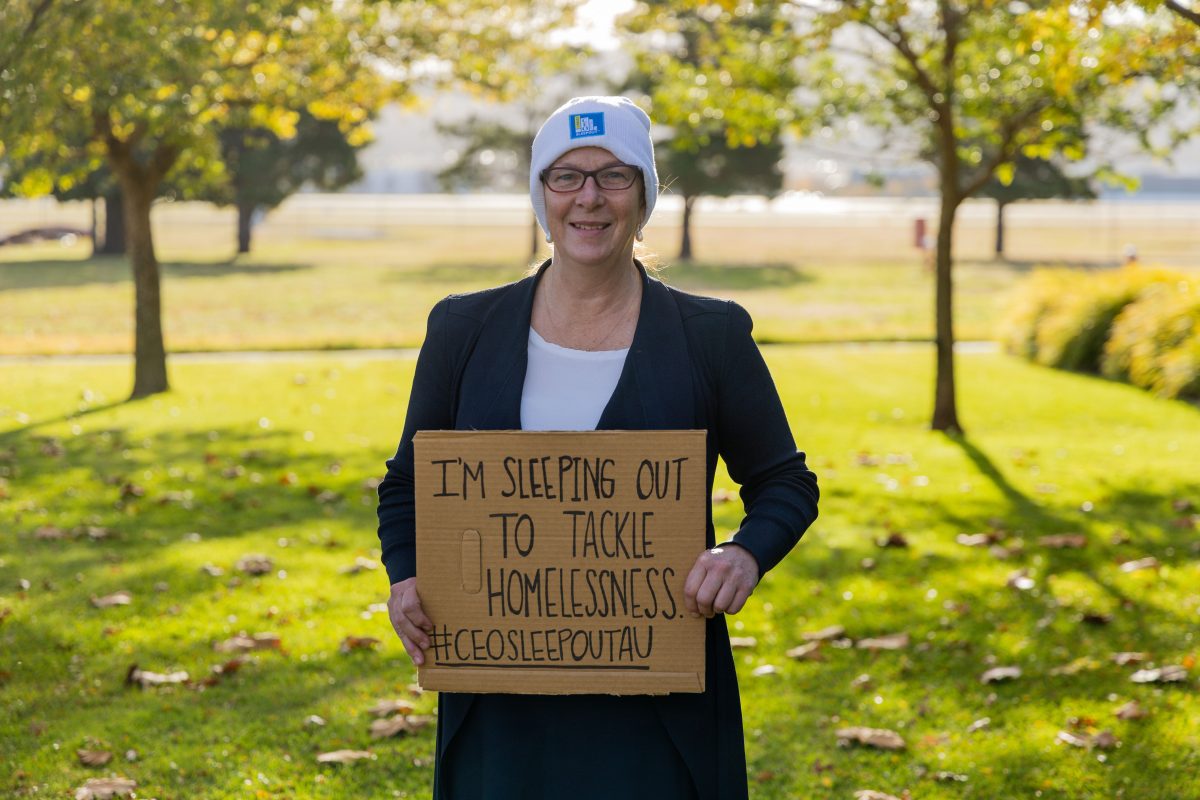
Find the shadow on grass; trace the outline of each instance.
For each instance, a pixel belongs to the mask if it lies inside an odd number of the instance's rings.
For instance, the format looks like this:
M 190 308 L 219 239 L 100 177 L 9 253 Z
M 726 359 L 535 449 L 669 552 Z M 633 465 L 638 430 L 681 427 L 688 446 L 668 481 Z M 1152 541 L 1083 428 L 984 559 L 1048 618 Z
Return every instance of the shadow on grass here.
M 124 283 L 132 281 L 131 267 L 125 257 L 101 256 L 86 260 L 51 260 L 31 262 L 14 262 L 0 263 L 0 291 L 16 291 L 36 289 L 61 288 Z M 225 262 L 166 262 L 161 265 L 163 279 L 170 280 L 184 278 L 217 278 L 233 275 L 268 275 L 312 269 L 311 265 L 290 263 L 275 264 L 229 261 Z
M 504 284 L 524 277 L 527 271 L 527 265 L 511 262 L 489 262 L 477 264 L 465 264 L 454 262 L 437 262 L 410 267 L 395 267 L 388 272 L 385 280 L 396 283 L 420 282 L 442 284 L 461 284 L 470 290 Z

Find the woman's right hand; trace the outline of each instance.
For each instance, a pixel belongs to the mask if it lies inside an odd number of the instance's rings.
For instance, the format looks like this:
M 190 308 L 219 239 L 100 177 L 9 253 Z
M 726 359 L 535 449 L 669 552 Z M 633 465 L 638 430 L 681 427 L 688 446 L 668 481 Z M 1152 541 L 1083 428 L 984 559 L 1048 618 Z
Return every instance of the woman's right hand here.
M 423 610 L 417 588 L 416 576 L 391 584 L 389 600 L 387 604 L 391 623 L 407 652 L 417 667 L 424 663 L 424 650 L 430 647 L 429 633 L 433 631 L 433 626 Z

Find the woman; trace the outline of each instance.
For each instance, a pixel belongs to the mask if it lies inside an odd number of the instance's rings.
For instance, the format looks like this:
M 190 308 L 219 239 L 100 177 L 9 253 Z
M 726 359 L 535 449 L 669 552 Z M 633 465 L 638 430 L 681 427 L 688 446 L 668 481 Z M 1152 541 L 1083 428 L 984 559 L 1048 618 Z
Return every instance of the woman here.
M 729 800 L 748 796 L 739 701 L 724 615 L 739 612 L 764 573 L 782 559 L 816 517 L 817 486 L 792 438 L 777 392 L 751 335 L 750 317 L 734 303 L 686 295 L 650 277 L 632 255 L 658 194 L 649 117 L 623 97 L 584 97 L 569 101 L 550 116 L 534 140 L 530 184 L 532 205 L 554 253 L 531 277 L 492 290 L 446 298 L 434 307 L 418 362 L 402 441 L 379 488 L 379 533 L 391 587 L 389 607 L 392 624 L 414 662 L 422 665 L 432 625 L 421 608 L 415 573 L 412 437 L 422 429 L 707 429 L 707 490 L 720 455 L 741 488 L 747 515 L 732 540 L 716 548 L 710 507 L 707 516 L 707 544 L 684 582 L 684 605 L 691 614 L 707 616 L 706 693 L 659 696 L 565 696 L 440 694 L 434 798 L 629 798 Z

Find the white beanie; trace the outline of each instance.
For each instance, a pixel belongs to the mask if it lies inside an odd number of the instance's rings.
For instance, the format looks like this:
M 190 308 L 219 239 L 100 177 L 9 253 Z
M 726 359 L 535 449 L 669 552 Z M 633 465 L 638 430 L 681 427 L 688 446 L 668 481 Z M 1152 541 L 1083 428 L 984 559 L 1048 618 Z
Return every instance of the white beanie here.
M 645 212 L 640 224 L 645 225 L 653 210 L 658 195 L 658 181 L 654 158 L 654 149 L 650 134 L 651 120 L 643 110 L 627 98 L 620 96 L 589 96 L 571 99 L 553 112 L 539 130 L 533 142 L 530 175 L 530 196 L 536 217 L 543 230 L 549 235 L 544 190 L 540 174 L 565 153 L 582 147 L 597 147 L 605 149 L 625 163 L 639 167 L 643 177 Z

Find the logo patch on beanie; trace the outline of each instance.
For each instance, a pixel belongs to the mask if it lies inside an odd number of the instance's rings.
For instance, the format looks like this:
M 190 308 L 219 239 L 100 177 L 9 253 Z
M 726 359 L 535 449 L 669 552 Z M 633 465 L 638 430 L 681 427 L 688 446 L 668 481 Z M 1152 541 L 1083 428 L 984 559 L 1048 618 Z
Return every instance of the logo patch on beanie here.
M 574 139 L 595 136 L 602 136 L 605 132 L 603 111 L 590 113 L 574 114 L 569 116 L 570 128 L 570 138 Z

